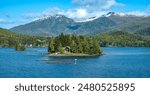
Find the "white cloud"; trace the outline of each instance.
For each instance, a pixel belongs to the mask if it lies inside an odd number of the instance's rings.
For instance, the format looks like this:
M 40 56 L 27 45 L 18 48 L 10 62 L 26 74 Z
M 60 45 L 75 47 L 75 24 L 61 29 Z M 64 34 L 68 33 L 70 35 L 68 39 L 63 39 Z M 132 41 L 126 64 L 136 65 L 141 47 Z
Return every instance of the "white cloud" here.
M 4 19 L 0 19 L 0 24 L 13 24 L 15 22 L 13 21 L 7 21 Z
M 113 6 L 121 7 L 119 6 L 123 6 L 125 5 L 117 2 L 115 1 L 117 0 L 72 0 L 73 4 L 77 5 L 78 9 L 82 10 L 80 9 L 84 10 L 84 12 L 87 12 L 83 14 L 87 14 L 83 16 L 85 17 L 79 15 L 83 13 L 83 10 L 82 12 L 81 10 L 82 13 L 79 14 L 77 8 L 75 12 L 77 13 L 76 14 L 75 13 L 74 18 L 77 17 L 78 19 L 81 18 L 87 18 L 95 16 L 100 16 L 108 12 L 110 8 L 115 7 Z
M 60 14 L 64 15 L 64 10 L 62 10 L 57 7 L 52 7 L 54 8 L 49 8 L 42 12 L 42 15 L 46 16 L 53 15 Z
M 66 10 L 62 10 L 56 7 L 52 8 L 50 8 L 46 10 L 43 12 L 42 11 L 42 16 L 45 16 L 43 17 L 48 16 L 52 16 L 57 14 L 64 15 L 70 18 L 81 18 L 86 17 L 87 13 L 86 9 L 80 8 L 73 9 L 69 9 L 65 11 Z
M 72 3 L 76 5 L 76 8 L 69 9 L 67 10 L 63 10 L 56 7 L 52 8 L 49 8 L 45 10 L 41 13 L 28 13 L 23 15 L 24 18 L 29 19 L 38 19 L 44 17 L 51 16 L 57 14 L 65 15 L 66 16 L 73 19 L 80 19 L 87 18 L 95 16 L 100 16 L 108 12 L 110 8 L 112 8 L 114 6 L 123 6 L 125 5 L 117 2 L 115 1 L 117 0 L 72 0 Z
M 88 14 L 86 10 L 84 9 L 78 8 L 80 9 L 69 9 L 69 10 L 65 12 L 65 14 L 67 17 L 74 18 L 74 19 L 77 18 L 85 18 Z
M 130 12 L 125 13 L 129 15 L 142 16 L 148 16 L 148 13 L 145 11 L 134 11 Z
M 87 18 L 96 16 L 100 16 L 108 12 L 109 10 L 110 9 L 114 6 L 119 6 L 117 7 L 123 6 L 125 5 L 117 2 L 115 1 L 117 0 L 72 0 L 72 3 L 76 5 L 77 7 L 76 9 L 68 10 L 68 12 L 66 13 L 70 13 L 66 15 L 69 15 L 67 16 L 73 18 L 77 19 L 76 18 L 78 19 L 83 18 Z
M 28 19 L 32 19 L 36 20 L 43 17 L 52 16 L 57 14 L 61 14 L 64 15 L 64 11 L 56 7 L 52 8 L 49 8 L 45 10 L 41 13 L 27 13 L 22 15 L 23 18 Z
M 93 10 L 91 11 L 96 10 L 107 10 L 114 6 L 124 6 L 124 4 L 118 3 L 117 4 L 116 0 L 73 0 L 71 1 L 79 7 L 84 8 L 90 11 Z

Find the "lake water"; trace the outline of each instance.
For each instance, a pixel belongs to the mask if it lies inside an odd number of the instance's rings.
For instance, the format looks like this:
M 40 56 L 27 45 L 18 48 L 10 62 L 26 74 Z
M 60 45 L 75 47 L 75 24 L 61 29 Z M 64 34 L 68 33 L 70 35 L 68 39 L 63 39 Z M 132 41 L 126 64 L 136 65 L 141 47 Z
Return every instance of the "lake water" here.
M 7 48 L 0 48 L 0 77 L 5 78 L 150 78 L 150 48 L 132 48 L 126 47 L 128 48 L 118 47 L 105 47 L 107 48 L 102 48 L 105 54 L 99 57 L 81 57 L 83 58 L 77 57 L 70 57 L 56 58 L 41 56 L 43 54 L 47 53 L 47 52 L 46 48 L 28 48 L 27 51 L 23 52 L 17 52 L 13 49 Z M 75 64 L 75 59 L 77 59 L 76 63 L 78 64 Z

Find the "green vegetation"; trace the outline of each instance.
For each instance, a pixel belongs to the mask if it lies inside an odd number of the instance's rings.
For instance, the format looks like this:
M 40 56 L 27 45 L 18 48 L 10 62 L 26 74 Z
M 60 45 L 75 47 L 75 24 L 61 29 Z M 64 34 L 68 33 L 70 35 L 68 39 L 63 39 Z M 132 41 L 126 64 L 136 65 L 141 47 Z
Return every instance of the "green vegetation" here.
M 20 43 L 26 47 L 30 47 L 29 46 L 33 47 L 40 46 L 38 47 L 42 46 L 46 46 L 47 44 L 47 39 L 43 37 L 29 36 L 17 34 L 9 31 L 5 29 L 0 28 L 0 47 L 8 47 L 15 48 L 17 43 L 19 42 Z
M 58 53 L 57 54 L 76 55 L 99 55 L 103 52 L 102 51 L 100 48 L 100 46 L 105 47 L 109 46 L 124 47 L 128 46 L 131 47 L 150 47 L 150 37 L 148 36 L 143 36 L 126 32 L 121 31 L 113 32 L 102 34 L 96 34 L 92 36 L 84 36 L 68 35 L 64 35 L 62 32 L 60 36 L 48 38 L 42 37 L 30 36 L 17 34 L 9 31 L 5 29 L 0 28 L 0 47 L 9 47 L 14 48 L 18 51 L 24 51 L 26 47 L 37 47 L 48 46 L 48 52 L 52 54 Z M 50 39 L 50 41 L 47 40 Z
M 99 43 L 95 40 L 94 39 L 83 36 L 68 35 L 64 35 L 63 32 L 61 35 L 54 38 L 52 37 L 49 42 L 48 48 L 48 52 L 51 54 L 54 54 L 54 52 L 57 56 L 58 54 L 71 55 L 79 55 L 83 54 L 84 56 L 84 54 L 91 55 L 99 55 L 103 52 L 100 50 L 100 46 Z
M 105 47 L 110 46 L 114 46 L 127 47 L 125 46 L 134 47 L 150 47 L 150 37 L 142 36 L 134 34 L 131 34 L 127 32 L 117 31 L 118 32 L 114 32 L 105 34 L 96 34 L 96 36 L 94 36 L 95 39 L 100 42 L 101 46 Z
M 20 43 L 16 43 L 16 48 L 15 46 L 16 51 L 24 51 L 25 50 L 25 46 Z

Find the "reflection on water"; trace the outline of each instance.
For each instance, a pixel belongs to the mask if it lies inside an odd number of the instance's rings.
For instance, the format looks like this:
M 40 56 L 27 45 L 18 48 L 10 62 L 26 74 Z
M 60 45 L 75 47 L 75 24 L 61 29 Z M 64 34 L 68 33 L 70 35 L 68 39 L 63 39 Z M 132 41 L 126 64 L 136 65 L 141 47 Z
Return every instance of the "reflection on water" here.
M 41 55 L 47 53 L 47 49 L 45 48 L 28 48 L 27 51 L 21 52 L 17 52 L 13 49 L 7 48 L 0 48 L 0 77 L 21 77 L 26 78 L 28 77 L 33 78 L 35 77 L 40 78 L 44 77 L 53 78 L 64 78 L 62 77 L 69 78 L 80 78 L 84 77 L 89 78 L 87 77 L 94 78 L 121 78 L 119 77 L 127 78 L 125 77 L 132 78 L 149 77 L 150 79 L 150 48 L 129 48 L 113 47 L 109 48 L 103 48 L 104 53 L 105 54 L 99 57 L 49 57 L 43 56 Z

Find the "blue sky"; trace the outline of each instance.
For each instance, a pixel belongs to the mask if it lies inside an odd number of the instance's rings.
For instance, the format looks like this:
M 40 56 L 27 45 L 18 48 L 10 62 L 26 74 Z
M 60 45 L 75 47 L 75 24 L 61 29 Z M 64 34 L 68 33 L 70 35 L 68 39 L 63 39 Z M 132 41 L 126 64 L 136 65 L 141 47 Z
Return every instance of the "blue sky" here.
M 94 16 L 99 16 L 104 14 L 110 11 L 127 13 L 139 15 L 149 15 L 150 11 L 150 0 L 0 0 L 0 27 L 6 28 L 10 28 L 15 26 L 27 23 L 41 18 L 51 16 L 49 15 L 61 14 L 74 19 L 83 19 Z

